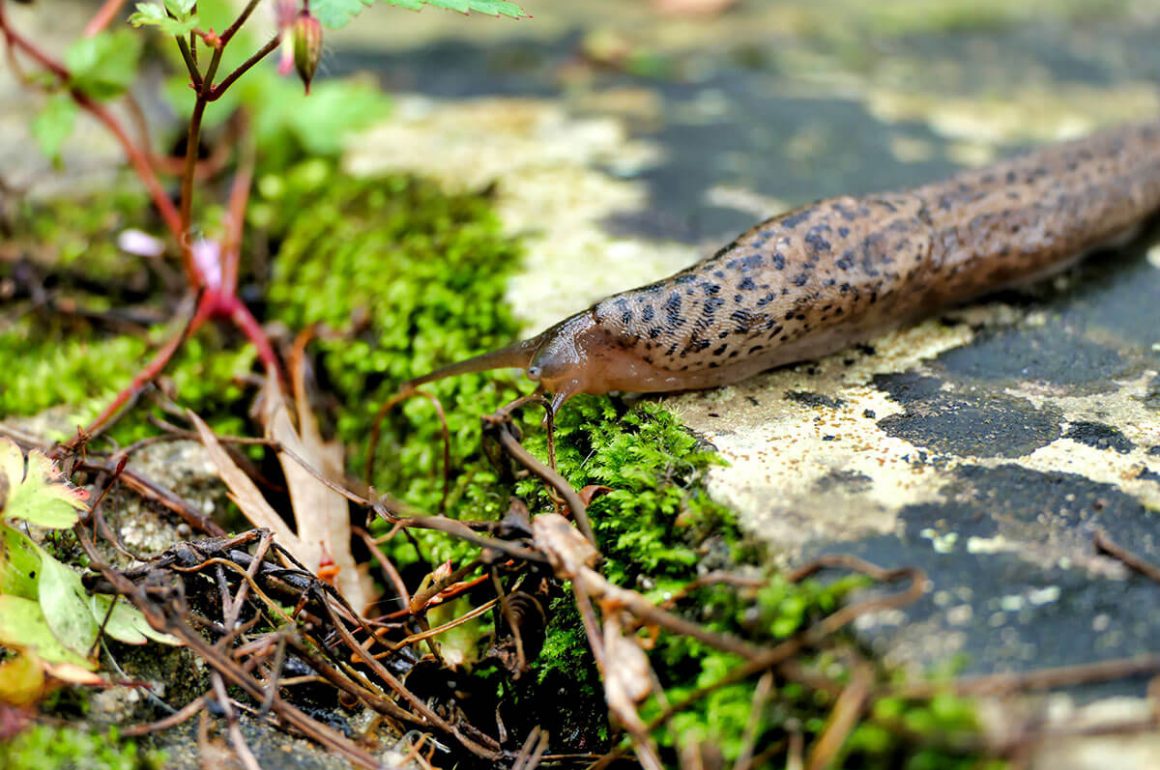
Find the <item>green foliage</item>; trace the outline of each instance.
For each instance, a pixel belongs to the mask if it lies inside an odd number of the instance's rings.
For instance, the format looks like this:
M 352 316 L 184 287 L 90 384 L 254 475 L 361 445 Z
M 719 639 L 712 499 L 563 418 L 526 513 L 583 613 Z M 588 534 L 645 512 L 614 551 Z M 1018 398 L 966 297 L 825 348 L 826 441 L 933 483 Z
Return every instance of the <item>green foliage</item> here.
M 298 82 L 276 77 L 271 73 L 263 73 L 262 82 L 247 83 L 240 91 L 255 108 L 255 135 L 259 145 L 266 149 L 265 166 L 273 168 L 282 165 L 276 161 L 288 159 L 288 150 L 311 157 L 333 157 L 338 155 L 350 135 L 381 120 L 389 112 L 389 101 L 373 82 L 351 78 L 346 80 L 315 83 L 308 97 Z
M 59 162 L 61 149 L 74 130 L 79 107 L 68 93 L 58 93 L 51 96 L 33 122 L 32 131 L 42 151 L 47 157 L 55 162 Z
M 121 739 L 114 727 L 104 734 L 69 728 L 61 728 L 44 725 L 34 725 L 15 736 L 3 749 L 5 756 L 5 770 L 158 770 L 165 766 L 165 755 L 161 751 L 142 751 L 134 741 Z
M 0 527 L 0 644 L 28 651 L 50 664 L 69 664 L 89 668 L 89 654 L 106 619 L 105 632 L 128 643 L 144 643 L 148 637 L 164 642 L 173 640 L 151 630 L 138 611 L 121 600 L 114 605 L 112 597 L 88 597 L 78 574 L 13 526 L 19 521 L 56 529 L 70 528 L 78 519 L 78 511 L 86 508 L 79 492 L 68 484 L 44 454 L 32 450 L 26 459 L 18 446 L 8 438 L 0 438 Z
M 118 30 L 81 38 L 71 45 L 64 58 L 69 71 L 71 87 L 99 101 L 107 101 L 122 95 L 137 77 L 142 44 L 140 37 L 129 30 Z
M 200 24 L 196 11 L 196 0 L 163 0 L 163 2 L 148 2 L 136 4 L 136 11 L 130 16 L 129 21 L 135 27 L 151 26 L 165 34 L 175 36 L 186 35 Z
M 428 6 L 456 11 L 466 14 L 471 13 L 479 13 L 492 16 L 503 16 L 511 18 L 520 18 L 528 16 L 518 4 L 504 0 L 380 0 L 386 4 L 416 11 Z M 312 11 L 325 26 L 335 29 L 345 26 L 356 16 L 376 0 L 314 0 L 311 6 Z

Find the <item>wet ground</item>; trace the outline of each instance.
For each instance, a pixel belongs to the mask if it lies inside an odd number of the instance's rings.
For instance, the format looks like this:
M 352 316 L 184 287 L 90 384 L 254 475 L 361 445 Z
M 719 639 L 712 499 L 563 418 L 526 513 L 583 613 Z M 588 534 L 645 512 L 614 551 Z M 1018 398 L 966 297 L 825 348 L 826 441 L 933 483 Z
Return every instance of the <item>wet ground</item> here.
M 910 186 L 1042 142 L 1082 134 L 1100 125 L 1160 114 L 1160 4 L 1040 2 L 1029 15 L 986 4 L 886 2 L 872 9 L 838 3 L 743 3 L 722 17 L 661 18 L 642 4 L 527 4 L 535 19 L 516 23 L 425 15 L 380 21 L 337 41 L 331 70 L 370 69 L 403 96 L 394 120 L 353 147 L 349 166 L 356 173 L 403 165 L 470 187 L 497 181 L 504 220 L 529 244 L 526 275 L 512 284 L 512 300 L 532 332 L 618 288 L 659 277 L 712 251 L 755 221 L 816 197 Z M 858 631 L 889 660 L 937 670 L 953 662 L 968 673 L 1018 671 L 1112 659 L 1160 650 L 1160 588 L 1093 550 L 1095 531 L 1160 564 L 1160 240 L 1154 228 L 1136 241 L 1032 290 L 993 298 L 813 364 L 770 373 L 736 386 L 670 399 L 669 405 L 731 461 L 710 478 L 713 494 L 739 508 L 750 529 L 770 542 L 778 559 L 794 564 L 822 552 L 854 553 L 885 566 L 920 565 L 931 579 L 926 599 L 902 613 L 879 616 Z M 1078 697 L 1143 694 L 1142 679 L 1072 691 Z

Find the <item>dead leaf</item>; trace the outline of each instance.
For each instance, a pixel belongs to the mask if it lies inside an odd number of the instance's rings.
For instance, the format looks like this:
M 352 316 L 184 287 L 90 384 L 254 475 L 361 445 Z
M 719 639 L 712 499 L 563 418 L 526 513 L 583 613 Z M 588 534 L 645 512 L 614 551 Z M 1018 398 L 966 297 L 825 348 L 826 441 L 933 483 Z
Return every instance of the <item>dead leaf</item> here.
M 297 556 L 301 550 L 297 536 L 266 500 L 256 485 L 237 465 L 223 447 L 207 424 L 192 412 L 187 412 L 221 477 L 229 490 L 230 496 L 253 526 L 270 529 L 277 542 Z
M 279 458 L 286 480 L 294 512 L 300 551 L 295 554 L 313 570 L 318 570 L 324 549 L 339 570 L 336 579 L 338 589 L 356 610 L 361 611 L 369 605 L 372 594 L 369 583 L 363 580 L 352 555 L 349 503 L 345 497 L 329 487 L 287 453 L 281 452 Z M 260 417 L 268 437 L 300 458 L 324 478 L 338 484 L 344 481 L 344 452 L 340 443 L 323 440 L 316 421 L 303 393 L 297 400 L 298 428 L 291 419 L 290 405 L 280 385 L 270 378 L 264 388 Z

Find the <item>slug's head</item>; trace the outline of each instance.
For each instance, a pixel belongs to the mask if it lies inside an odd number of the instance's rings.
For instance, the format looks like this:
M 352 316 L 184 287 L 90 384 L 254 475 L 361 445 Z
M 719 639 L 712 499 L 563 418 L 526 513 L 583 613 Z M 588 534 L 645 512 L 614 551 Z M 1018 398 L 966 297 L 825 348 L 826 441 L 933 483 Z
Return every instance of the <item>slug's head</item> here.
M 604 392 L 599 388 L 593 390 L 593 347 L 600 333 L 590 313 L 586 312 L 569 318 L 541 335 L 538 346 L 526 370 L 528 378 L 540 383 L 545 390 L 552 394 L 553 410 L 558 409 L 570 396 L 583 392 Z

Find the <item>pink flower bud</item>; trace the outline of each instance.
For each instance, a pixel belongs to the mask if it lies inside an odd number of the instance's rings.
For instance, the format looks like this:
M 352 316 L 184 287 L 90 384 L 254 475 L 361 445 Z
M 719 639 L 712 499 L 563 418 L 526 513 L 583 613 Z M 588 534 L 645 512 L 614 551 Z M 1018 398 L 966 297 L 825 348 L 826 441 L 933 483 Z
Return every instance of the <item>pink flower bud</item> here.
M 318 20 L 309 11 L 304 9 L 298 16 L 292 29 L 294 48 L 294 64 L 300 78 L 305 85 L 306 93 L 309 94 L 311 82 L 316 71 L 322 54 L 322 28 Z

